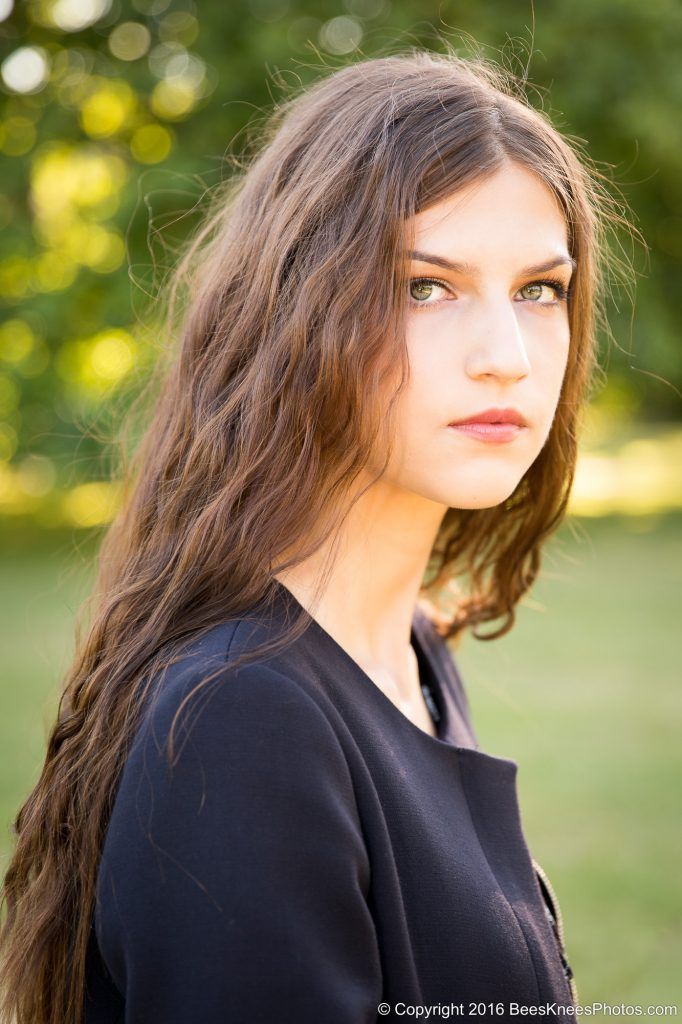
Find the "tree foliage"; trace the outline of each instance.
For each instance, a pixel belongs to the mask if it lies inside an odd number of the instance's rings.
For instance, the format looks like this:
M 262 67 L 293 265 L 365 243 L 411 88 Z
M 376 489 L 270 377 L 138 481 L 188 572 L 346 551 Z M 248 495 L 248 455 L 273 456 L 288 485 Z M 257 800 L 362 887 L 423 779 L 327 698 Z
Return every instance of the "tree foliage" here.
M 112 405 L 144 378 L 157 351 L 148 316 L 149 304 L 200 211 L 203 196 L 231 169 L 229 161 L 288 82 L 305 82 L 346 61 L 415 45 L 442 50 L 442 36 L 459 52 L 479 51 L 529 74 L 531 101 L 545 109 L 564 132 L 584 142 L 590 157 L 609 170 L 650 250 L 626 253 L 637 269 L 636 298 L 615 293 L 609 314 L 619 348 L 604 346 L 603 360 L 610 381 L 598 400 L 628 415 L 670 419 L 678 415 L 682 377 L 676 290 L 682 253 L 682 195 L 679 188 L 682 153 L 682 76 L 679 70 L 682 8 L 672 0 L 575 0 L 571 5 L 493 0 L 483 4 L 390 0 L 237 0 L 228 4 L 194 4 L 189 0 L 30 0 L 11 9 L 11 0 L 0 1 L 2 56 L 0 143 L 3 158 L 0 200 L 0 295 L 6 310 L 0 330 L 0 490 L 15 487 L 37 508 L 49 508 L 50 493 L 80 486 L 85 518 L 97 522 L 97 481 L 106 478 L 99 427 L 111 413 Z

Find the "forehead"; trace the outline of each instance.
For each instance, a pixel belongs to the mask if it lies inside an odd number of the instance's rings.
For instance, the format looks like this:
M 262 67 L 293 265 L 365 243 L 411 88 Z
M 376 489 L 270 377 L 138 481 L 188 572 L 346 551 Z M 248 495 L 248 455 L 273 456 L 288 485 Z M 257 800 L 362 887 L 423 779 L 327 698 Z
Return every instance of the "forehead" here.
M 411 222 L 415 249 L 431 251 L 472 263 L 486 262 L 508 256 L 523 264 L 532 262 L 553 249 L 567 246 L 567 227 L 564 214 L 557 198 L 548 185 L 532 171 L 518 164 L 508 163 L 488 177 L 468 185 L 416 215 Z

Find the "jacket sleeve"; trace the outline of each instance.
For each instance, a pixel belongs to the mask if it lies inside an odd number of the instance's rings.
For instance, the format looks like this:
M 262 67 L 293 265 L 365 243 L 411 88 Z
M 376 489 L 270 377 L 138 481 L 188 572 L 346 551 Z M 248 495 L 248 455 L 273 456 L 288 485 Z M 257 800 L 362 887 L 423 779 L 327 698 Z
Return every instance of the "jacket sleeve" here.
M 280 1024 L 359 1024 L 374 1020 L 381 997 L 381 970 L 374 923 L 367 904 L 369 865 L 347 763 L 331 724 L 313 699 L 292 679 L 273 668 L 249 665 L 225 674 L 206 700 L 213 681 L 180 714 L 186 725 L 174 730 L 179 758 L 172 770 L 167 766 L 165 742 L 174 715 L 191 686 L 166 686 L 137 734 L 121 776 L 103 848 L 97 882 L 95 928 L 102 959 L 125 1000 L 124 1024 L 253 1024 L 276 1021 Z M 193 671 L 193 683 L 201 682 L 201 673 Z

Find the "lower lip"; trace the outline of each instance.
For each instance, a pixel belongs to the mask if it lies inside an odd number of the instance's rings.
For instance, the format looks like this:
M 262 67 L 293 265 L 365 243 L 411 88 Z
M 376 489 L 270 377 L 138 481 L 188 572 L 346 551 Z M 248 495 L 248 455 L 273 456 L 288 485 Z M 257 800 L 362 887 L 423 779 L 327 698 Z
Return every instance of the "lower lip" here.
M 477 423 L 450 424 L 449 428 L 486 443 L 505 443 L 514 440 L 522 431 L 524 427 L 511 423 Z

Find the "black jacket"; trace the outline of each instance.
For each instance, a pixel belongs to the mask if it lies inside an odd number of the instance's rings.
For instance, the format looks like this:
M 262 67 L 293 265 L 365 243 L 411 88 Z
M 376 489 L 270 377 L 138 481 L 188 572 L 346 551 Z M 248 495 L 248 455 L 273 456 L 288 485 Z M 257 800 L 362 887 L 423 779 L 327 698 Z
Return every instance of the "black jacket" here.
M 302 606 L 278 583 L 274 616 L 226 621 L 195 642 L 184 659 L 171 667 L 146 711 L 122 773 L 102 853 L 87 970 L 86 1024 L 358 1024 L 416 1016 L 408 1007 L 432 1007 L 430 1018 L 447 1015 L 438 1006 L 462 1005 L 450 1014 L 461 1019 L 518 1020 L 511 1005 L 572 1005 L 576 998 L 553 917 L 559 913 L 525 842 L 519 815 L 516 762 L 480 751 L 471 725 L 467 700 L 449 650 L 421 609 L 416 609 L 412 637 L 427 698 L 438 726 L 437 739 L 411 722 L 313 618 L 301 638 L 277 656 L 234 670 L 228 666 L 219 681 L 201 691 L 176 735 L 182 754 L 172 773 L 166 766 L 164 740 L 181 701 L 211 669 L 268 636 L 274 624 Z

